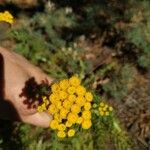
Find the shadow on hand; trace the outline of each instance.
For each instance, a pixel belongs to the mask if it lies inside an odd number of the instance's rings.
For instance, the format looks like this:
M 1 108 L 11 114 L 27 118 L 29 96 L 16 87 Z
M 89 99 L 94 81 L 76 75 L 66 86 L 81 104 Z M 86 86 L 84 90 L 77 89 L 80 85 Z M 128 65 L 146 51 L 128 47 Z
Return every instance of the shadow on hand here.
M 35 108 L 36 108 L 36 104 L 40 104 L 42 101 L 42 96 L 47 96 L 49 92 L 49 84 L 48 80 L 44 79 L 46 80 L 42 80 L 40 84 L 39 84 L 36 82 L 34 77 L 29 78 L 26 82 L 25 85 L 26 86 L 22 89 L 22 93 L 19 96 L 23 98 L 24 98 L 23 103 L 28 106 L 27 107 L 28 109 Z

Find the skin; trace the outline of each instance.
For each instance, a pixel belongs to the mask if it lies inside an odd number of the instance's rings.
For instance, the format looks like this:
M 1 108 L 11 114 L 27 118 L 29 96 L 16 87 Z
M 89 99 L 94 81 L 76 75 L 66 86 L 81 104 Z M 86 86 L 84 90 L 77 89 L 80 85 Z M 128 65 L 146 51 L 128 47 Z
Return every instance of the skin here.
M 0 98 L 0 118 L 3 119 L 16 120 L 42 127 L 48 127 L 50 122 L 52 118 L 51 115 L 46 112 L 38 113 L 35 108 L 31 107 L 30 110 L 24 102 L 23 104 L 24 98 L 19 96 L 21 94 L 22 90 L 25 86 L 25 82 L 31 78 L 34 77 L 37 83 L 41 83 L 41 81 L 46 79 L 47 80 L 48 80 L 50 84 L 52 82 L 52 78 L 49 77 L 44 73 L 37 67 L 29 63 L 26 59 L 19 55 L 13 52 L 7 50 L 1 47 L 0 48 L 0 53 L 3 59 L 4 77 L 4 93 L 3 98 Z M 32 105 L 37 105 L 37 103 L 36 103 Z M 1 68 L 2 70 L 2 66 L 0 66 Z M 9 106 L 11 103 L 11 107 Z

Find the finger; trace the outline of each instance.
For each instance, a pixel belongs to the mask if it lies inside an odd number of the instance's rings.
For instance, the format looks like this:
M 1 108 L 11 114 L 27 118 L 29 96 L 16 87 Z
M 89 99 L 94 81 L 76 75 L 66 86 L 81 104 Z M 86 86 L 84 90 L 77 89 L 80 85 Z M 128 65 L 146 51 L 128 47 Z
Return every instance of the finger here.
M 50 126 L 49 125 L 52 119 L 52 116 L 49 114 L 45 112 L 40 112 L 42 113 L 36 113 L 32 115 L 28 116 L 26 116 L 23 118 L 22 119 L 23 122 L 31 124 L 37 126 L 46 128 Z
M 51 77 L 50 77 L 46 74 L 40 69 L 36 67 L 35 71 L 34 69 L 33 71 L 32 69 L 31 76 L 34 76 L 36 81 L 39 83 L 41 83 L 43 81 L 48 81 L 48 84 L 51 84 L 52 83 L 54 79 Z

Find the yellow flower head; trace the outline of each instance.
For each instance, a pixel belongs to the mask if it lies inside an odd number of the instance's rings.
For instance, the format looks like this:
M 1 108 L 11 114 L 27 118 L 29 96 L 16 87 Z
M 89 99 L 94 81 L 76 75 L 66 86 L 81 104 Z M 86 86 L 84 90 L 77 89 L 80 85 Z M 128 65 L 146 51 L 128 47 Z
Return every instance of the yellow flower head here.
M 77 124 L 81 124 L 83 120 L 83 118 L 82 117 L 78 117 L 77 121 L 76 122 Z
M 69 81 L 69 82 L 71 85 L 76 87 L 80 85 L 81 81 L 80 80 L 77 76 L 74 76 L 70 78 Z
M 63 107 L 60 111 L 60 117 L 63 119 L 65 119 L 68 113 L 68 110 L 64 108 Z
M 81 107 L 79 105 L 75 104 L 71 107 L 71 111 L 74 113 L 79 113 L 81 109 Z
M 57 136 L 60 138 L 65 138 L 66 137 L 66 133 L 63 131 L 58 131 Z
M 59 114 L 60 113 L 56 113 L 55 115 L 54 113 L 54 119 L 58 121 L 59 122 L 63 121 L 62 120 Z
M 76 101 L 75 101 L 77 105 L 82 106 L 85 104 L 86 100 L 84 97 L 80 96 L 78 97 L 77 97 Z
M 70 109 L 72 104 L 72 102 L 65 100 L 63 103 L 63 107 L 67 109 Z
M 3 12 L 0 12 L 0 22 L 6 22 L 10 24 L 13 24 L 14 20 L 14 18 L 10 12 L 6 11 L 5 12 L 1 13 Z
M 50 123 L 50 128 L 53 129 L 57 129 L 58 127 L 58 121 L 56 120 L 52 120 Z
M 104 107 L 105 108 L 106 108 L 107 110 L 108 106 L 106 103 Z
M 68 98 L 69 101 L 74 102 L 76 100 L 76 96 L 74 95 L 69 95 Z
M 69 81 L 66 79 L 63 80 L 59 82 L 61 83 L 59 83 L 60 87 L 62 90 L 66 90 L 69 86 Z
M 67 92 L 70 94 L 74 94 L 76 90 L 77 89 L 73 86 L 69 86 L 71 87 L 68 87 Z
M 49 101 L 46 97 L 42 97 L 43 101 L 43 104 L 44 102 L 46 106 L 48 106 L 50 102 Z
M 91 112 L 89 111 L 83 111 L 82 113 L 82 117 L 85 119 L 91 119 Z
M 102 111 L 100 111 L 100 115 L 103 116 L 104 116 L 104 112 Z
M 110 105 L 109 110 L 109 111 L 113 111 L 113 109 Z
M 51 94 L 49 97 L 50 102 L 55 104 L 59 99 L 59 97 L 58 99 L 59 95 L 55 93 L 56 94 Z
M 47 97 L 46 96 L 42 96 L 43 103 L 45 100 L 47 100 Z
M 56 113 L 57 113 L 58 110 L 54 104 L 51 104 L 48 109 L 48 112 L 53 115 Z
M 88 92 L 86 92 L 85 95 L 86 100 L 90 102 L 93 100 L 93 96 L 92 93 Z
M 69 122 L 73 124 L 77 121 L 78 117 L 78 115 L 73 113 L 69 113 L 68 116 L 68 118 L 67 118 Z
M 55 103 L 56 108 L 60 110 L 63 106 L 62 107 L 62 102 L 61 101 L 57 101 L 59 102 Z
M 89 129 L 91 126 L 92 125 L 91 120 L 83 120 L 82 124 L 82 128 L 85 129 Z
M 75 130 L 74 129 L 70 129 L 68 132 L 68 137 L 71 137 L 75 135 Z
M 44 111 L 41 106 L 38 106 L 37 109 L 38 112 L 43 112 Z
M 82 96 L 84 96 L 85 92 L 86 94 L 86 89 L 82 86 L 81 85 L 77 87 L 76 90 L 77 95 Z
M 91 108 L 91 103 L 90 102 L 86 102 L 84 105 L 84 109 L 86 110 L 90 110 Z
M 105 106 L 101 109 L 104 111 L 108 110 L 107 109 L 107 106 Z
M 109 116 L 109 111 L 106 111 L 105 114 L 107 116 Z
M 65 127 L 71 127 L 72 126 L 72 122 L 71 124 L 68 120 L 65 125 L 67 126 Z
M 104 107 L 105 105 L 104 101 L 103 103 L 102 101 L 100 104 L 100 107 Z
M 60 131 L 64 131 L 66 128 L 67 127 L 63 124 L 59 124 L 57 129 Z
M 103 108 L 101 107 L 98 108 L 99 111 L 103 111 Z
M 54 83 L 51 87 L 51 89 L 53 93 L 58 92 L 58 91 L 60 88 L 58 84 L 56 83 Z
M 67 93 L 63 91 L 60 91 L 59 94 L 59 98 L 63 100 L 66 98 L 67 98 Z
M 39 109 L 42 109 L 40 110 L 45 111 L 46 110 L 46 106 L 45 103 L 42 103 Z

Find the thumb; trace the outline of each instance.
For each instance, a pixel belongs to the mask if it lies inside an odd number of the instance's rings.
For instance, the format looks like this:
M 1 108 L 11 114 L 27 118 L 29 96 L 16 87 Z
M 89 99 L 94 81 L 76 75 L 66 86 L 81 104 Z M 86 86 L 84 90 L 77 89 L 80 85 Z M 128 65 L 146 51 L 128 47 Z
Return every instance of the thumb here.
M 49 113 L 45 112 L 41 112 L 39 113 L 39 112 L 32 115 L 28 116 L 25 116 L 25 118 L 23 118 L 23 121 L 30 124 L 41 127 L 45 127 L 45 128 L 49 127 L 49 125 L 52 119 L 52 117 Z

